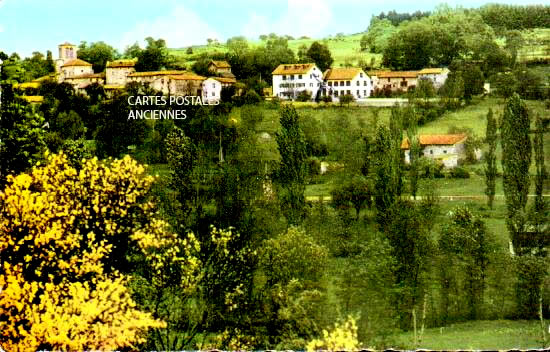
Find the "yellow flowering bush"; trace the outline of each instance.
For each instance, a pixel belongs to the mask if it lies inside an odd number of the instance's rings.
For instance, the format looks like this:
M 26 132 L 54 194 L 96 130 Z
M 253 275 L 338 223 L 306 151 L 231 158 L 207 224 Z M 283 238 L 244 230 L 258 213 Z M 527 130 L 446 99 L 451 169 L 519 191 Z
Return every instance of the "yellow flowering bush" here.
M 327 350 L 330 351 L 353 351 L 358 349 L 359 345 L 357 334 L 357 328 L 356 321 L 353 317 L 349 316 L 343 324 L 336 324 L 332 331 L 323 330 L 323 335 L 322 339 L 315 339 L 309 342 L 306 347 L 307 351 Z
M 0 345 L 7 351 L 27 351 L 41 349 L 66 350 L 105 349 L 110 350 L 133 346 L 144 341 L 144 335 L 149 328 L 164 328 L 165 323 L 136 308 L 127 287 L 129 266 L 127 253 L 141 253 L 152 270 L 156 272 L 155 279 L 160 281 L 167 267 L 181 271 L 187 288 L 192 289 L 196 283 L 195 275 L 200 269 L 200 263 L 192 253 L 199 251 L 199 242 L 191 235 L 182 240 L 170 232 L 166 223 L 158 218 L 152 203 L 145 198 L 154 178 L 146 175 L 144 168 L 128 156 L 120 160 L 101 162 L 96 159 L 83 160 L 80 171 L 71 167 L 64 154 L 49 155 L 46 166 L 36 166 L 30 172 L 16 176 L 9 176 L 7 185 L 0 195 Z

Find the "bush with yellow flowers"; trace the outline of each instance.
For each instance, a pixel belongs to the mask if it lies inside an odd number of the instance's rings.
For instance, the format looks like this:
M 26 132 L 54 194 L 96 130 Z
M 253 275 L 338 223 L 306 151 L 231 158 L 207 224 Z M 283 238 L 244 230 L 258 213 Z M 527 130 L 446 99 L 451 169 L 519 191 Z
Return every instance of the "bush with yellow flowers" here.
M 28 351 L 40 349 L 63 350 L 110 350 L 135 346 L 142 342 L 148 329 L 164 327 L 165 323 L 137 309 L 128 289 L 129 271 L 131 254 L 141 253 L 160 281 L 166 267 L 181 271 L 186 287 L 194 286 L 193 278 L 201 264 L 190 253 L 199 246 L 192 236 L 183 240 L 169 231 L 167 224 L 158 218 L 153 204 L 145 198 L 154 178 L 146 175 L 143 167 L 129 157 L 103 163 L 96 159 L 84 160 L 79 171 L 71 166 L 64 154 L 49 155 L 46 166 L 37 166 L 27 173 L 8 177 L 8 184 L 0 194 L 0 344 L 5 351 Z
M 309 342 L 306 347 L 307 351 L 315 351 L 319 350 L 332 351 L 353 351 L 358 349 L 359 345 L 357 334 L 357 328 L 356 321 L 353 317 L 349 316 L 343 324 L 336 324 L 332 331 L 323 330 L 323 335 L 322 339 L 315 339 Z

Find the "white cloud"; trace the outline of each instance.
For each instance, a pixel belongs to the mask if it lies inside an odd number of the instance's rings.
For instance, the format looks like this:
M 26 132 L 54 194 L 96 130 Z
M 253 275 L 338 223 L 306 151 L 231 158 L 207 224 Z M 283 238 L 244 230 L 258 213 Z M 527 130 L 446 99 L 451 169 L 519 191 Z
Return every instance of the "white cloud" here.
M 287 0 L 287 8 L 285 12 L 281 17 L 274 19 L 270 19 L 266 17 L 255 14 L 251 14 L 247 23 L 243 25 L 241 32 L 248 37 L 256 37 L 261 34 L 267 34 L 272 32 L 280 35 L 287 34 L 297 37 L 305 35 L 315 37 L 323 34 L 325 29 L 331 24 L 332 16 L 332 10 L 329 5 L 327 0 Z
M 158 17 L 154 19 L 145 21 L 139 23 L 131 30 L 123 34 L 120 40 L 120 47 L 123 48 L 136 42 L 136 41 L 143 45 L 145 38 L 150 36 L 156 39 L 163 38 L 166 42 L 168 47 L 177 48 L 197 44 L 206 44 L 206 38 L 219 38 L 218 33 L 194 12 L 182 5 L 178 5 L 171 9 L 168 15 Z

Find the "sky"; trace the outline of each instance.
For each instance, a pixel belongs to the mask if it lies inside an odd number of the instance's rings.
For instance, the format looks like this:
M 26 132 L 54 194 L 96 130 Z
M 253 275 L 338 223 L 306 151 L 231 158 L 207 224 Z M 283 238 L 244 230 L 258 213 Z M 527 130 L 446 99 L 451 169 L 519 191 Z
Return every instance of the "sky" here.
M 37 51 L 44 53 L 50 49 L 57 58 L 57 45 L 66 41 L 77 45 L 82 41 L 90 42 L 103 41 L 123 53 L 125 47 L 136 42 L 143 46 L 144 38 L 149 36 L 166 40 L 168 47 L 175 48 L 205 44 L 208 38 L 217 38 L 221 43 L 234 36 L 242 35 L 250 39 L 257 39 L 260 34 L 275 33 L 281 35 L 287 34 L 297 37 L 304 35 L 314 38 L 321 38 L 338 33 L 352 34 L 364 31 L 368 26 L 371 16 L 394 10 L 398 12 L 431 11 L 442 1 L 430 0 L 386 0 L 382 1 L 362 0 L 157 0 L 0 0 L 0 50 L 8 54 L 16 52 L 23 57 Z M 478 7 L 488 2 L 481 0 L 445 1 L 450 7 L 461 6 L 467 8 Z M 489 2 L 512 4 L 550 4 L 550 0 L 511 0 L 503 1 L 493 0 Z

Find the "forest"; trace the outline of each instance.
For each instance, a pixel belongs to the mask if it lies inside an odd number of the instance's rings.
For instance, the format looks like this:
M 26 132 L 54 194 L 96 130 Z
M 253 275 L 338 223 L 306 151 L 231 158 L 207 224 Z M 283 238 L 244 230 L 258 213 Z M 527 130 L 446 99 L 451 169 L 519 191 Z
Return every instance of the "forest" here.
M 431 66 L 449 66 L 451 75 L 440 89 L 422 81 L 413 91 L 398 93 L 408 104 L 385 108 L 323 102 L 300 105 L 265 96 L 273 69 L 282 62 L 313 62 L 329 68 L 334 62 L 330 41 L 318 40 L 294 49 L 291 38 L 267 34 L 257 44 L 236 36 L 227 42 L 222 52 L 211 43 L 209 50 L 179 55 L 161 39 L 147 38 L 147 47 L 129 46 L 122 55 L 106 43 L 80 43 L 79 57 L 93 64 L 97 73 L 116 57 L 137 57 L 138 70 L 186 69 L 199 73 L 212 58 L 228 60 L 240 85 L 222 91 L 222 101 L 216 106 L 186 106 L 186 120 L 128 120 L 129 111 L 147 107 L 128 105 L 128 97 L 162 96 L 148 86 L 132 83 L 112 96 L 95 83 L 79 94 L 68 84 L 44 79 L 39 86 L 21 90 L 18 85 L 54 72 L 52 53 L 35 53 L 28 59 L 2 53 L 0 127 L 0 346 L 6 351 L 65 350 L 319 350 L 374 348 L 537 348 L 550 346 L 550 283 L 548 249 L 550 245 L 547 164 L 550 158 L 550 76 L 547 53 L 523 61 L 527 30 L 549 28 L 549 7 L 489 5 L 473 10 L 438 8 L 429 13 L 400 14 L 394 11 L 374 17 L 354 50 L 380 55 L 362 67 L 408 70 Z M 469 156 L 457 167 L 448 169 L 421 154 L 419 135 L 432 132 L 467 134 Z M 449 346 L 438 340 L 447 330 L 470 325 L 470 341 L 456 340 Z M 475 330 L 496 331 L 491 341 L 475 341 Z M 401 147 L 405 138 L 410 142 L 411 162 L 406 165 Z M 27 102 L 25 95 L 44 97 L 40 104 Z M 491 83 L 491 93 L 484 92 L 484 83 Z M 475 150 L 482 150 L 482 160 L 475 159 Z M 547 50 L 547 38 L 537 44 Z M 177 109 L 165 104 L 157 109 Z

